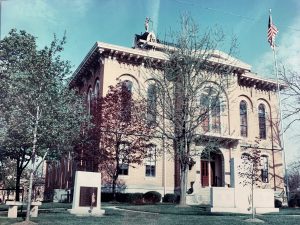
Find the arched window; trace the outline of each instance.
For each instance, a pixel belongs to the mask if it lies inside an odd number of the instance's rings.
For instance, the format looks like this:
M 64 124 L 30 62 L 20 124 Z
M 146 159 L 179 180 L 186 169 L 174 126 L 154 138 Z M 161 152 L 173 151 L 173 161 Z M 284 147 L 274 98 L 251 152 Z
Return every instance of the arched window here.
M 267 183 L 269 182 L 268 177 L 268 171 L 269 165 L 268 160 L 268 156 L 263 155 L 262 157 L 261 155 L 261 166 L 262 164 L 261 174 L 262 182 Z
M 240 103 L 240 132 L 241 136 L 246 137 L 247 137 L 248 133 L 247 116 L 247 104 L 243 99 Z
M 131 93 L 132 93 L 133 83 L 133 82 L 129 80 L 126 80 L 122 82 L 122 88 L 125 88 L 122 90 L 126 91 L 125 90 Z
M 260 139 L 266 139 L 266 113 L 264 104 L 260 104 L 258 108 L 258 112 L 259 126 L 259 135 Z
M 87 100 L 88 114 L 90 115 L 91 114 L 92 104 L 92 100 L 93 92 L 92 94 L 92 89 L 90 86 L 88 93 Z
M 157 91 L 156 86 L 155 84 L 151 84 L 148 86 L 147 95 L 147 119 L 149 124 L 153 124 L 156 123 L 157 105 Z
M 96 101 L 99 99 L 100 95 L 100 82 L 98 79 L 95 84 L 94 90 L 94 94 Z
M 219 96 L 213 96 L 211 100 L 211 127 L 213 132 L 220 133 L 220 110 L 220 101 L 218 97 Z
M 122 97 L 122 113 L 121 111 L 122 119 L 123 121 L 127 122 L 131 120 L 131 112 L 132 94 L 132 90 L 133 84 L 131 81 L 127 80 L 126 80 L 122 82 L 122 94 L 121 99 Z
M 221 129 L 221 122 L 220 118 L 221 106 L 219 97 L 219 93 L 214 89 L 212 87 L 208 87 L 204 89 L 204 93 L 201 95 L 200 99 L 201 125 L 204 132 L 211 132 L 220 133 Z

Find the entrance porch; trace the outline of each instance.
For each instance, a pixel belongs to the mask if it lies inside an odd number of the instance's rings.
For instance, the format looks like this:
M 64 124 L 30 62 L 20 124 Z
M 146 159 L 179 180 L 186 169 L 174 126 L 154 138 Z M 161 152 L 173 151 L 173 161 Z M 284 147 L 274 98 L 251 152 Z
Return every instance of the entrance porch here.
M 193 169 L 190 172 L 191 177 L 193 177 L 190 181 L 191 186 L 188 193 L 187 198 L 187 203 L 191 205 L 197 205 L 202 204 L 211 205 L 212 201 L 211 200 L 211 193 L 213 187 L 225 187 L 225 176 L 224 161 L 224 157 L 222 153 L 219 149 L 215 149 L 210 151 L 204 150 L 202 153 L 195 161 L 196 162 Z

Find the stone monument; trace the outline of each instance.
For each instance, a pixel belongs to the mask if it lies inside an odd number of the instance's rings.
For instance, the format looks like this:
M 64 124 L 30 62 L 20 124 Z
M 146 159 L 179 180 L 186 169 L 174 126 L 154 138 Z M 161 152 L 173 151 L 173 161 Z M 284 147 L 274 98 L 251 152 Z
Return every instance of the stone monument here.
M 69 210 L 70 213 L 80 216 L 101 216 L 106 212 L 103 210 L 101 210 L 101 173 L 91 172 L 80 171 L 76 171 L 75 177 L 75 181 L 73 197 L 72 209 Z

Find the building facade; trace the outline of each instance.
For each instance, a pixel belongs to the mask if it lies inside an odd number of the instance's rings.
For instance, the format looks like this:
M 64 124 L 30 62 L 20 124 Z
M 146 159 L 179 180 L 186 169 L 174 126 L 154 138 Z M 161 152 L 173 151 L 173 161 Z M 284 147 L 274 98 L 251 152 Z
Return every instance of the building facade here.
M 261 176 L 260 189 L 274 190 L 277 196 L 284 190 L 283 165 L 282 151 L 278 135 L 278 106 L 277 83 L 272 80 L 265 79 L 252 72 L 251 66 L 222 52 L 216 51 L 212 60 L 217 64 L 224 64 L 231 68 L 232 72 L 229 76 L 232 84 L 218 96 L 219 108 L 210 114 L 199 128 L 200 139 L 196 138 L 192 145 L 193 151 L 200 153 L 193 158 L 194 165 L 190 167 L 188 178 L 189 189 L 188 200 L 191 204 L 212 203 L 213 188 L 224 188 L 229 191 L 241 187 L 241 180 L 239 176 L 239 165 L 252 147 L 261 150 Z M 74 73 L 70 86 L 76 89 L 79 94 L 86 94 L 87 110 L 90 114 L 93 99 L 106 95 L 109 86 L 123 81 L 130 82 L 133 93 L 141 92 L 142 87 L 150 91 L 153 86 L 148 82 L 154 69 L 144 65 L 147 60 L 157 63 L 164 63 L 168 58 L 162 50 L 165 46 L 157 41 L 153 32 L 145 32 L 144 34 L 135 36 L 135 46 L 130 48 L 99 42 L 95 44 Z M 126 186 L 125 192 L 143 192 L 154 190 L 162 194 L 173 193 L 178 183 L 178 170 L 173 155 L 166 151 L 158 151 L 154 150 L 153 157 L 145 159 L 142 165 L 129 166 L 123 169 L 119 178 Z M 71 161 L 61 163 L 63 173 L 58 173 L 57 168 L 49 165 L 46 180 L 46 191 L 54 188 L 63 189 L 70 189 L 75 169 Z M 210 139 L 219 144 L 208 156 L 204 154 L 207 150 L 207 143 Z M 162 138 L 156 138 L 156 148 L 162 150 Z M 204 96 L 208 87 L 213 88 L 216 84 L 212 82 L 202 88 Z M 210 93 L 208 99 L 213 99 L 214 95 Z

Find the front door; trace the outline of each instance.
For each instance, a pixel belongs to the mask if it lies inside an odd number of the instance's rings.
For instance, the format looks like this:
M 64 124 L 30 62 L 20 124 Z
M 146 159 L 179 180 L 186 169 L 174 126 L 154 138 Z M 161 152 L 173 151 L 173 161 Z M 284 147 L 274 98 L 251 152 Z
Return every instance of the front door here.
M 208 161 L 202 161 L 201 159 L 201 182 L 203 187 L 208 186 L 209 186 L 208 168 Z

